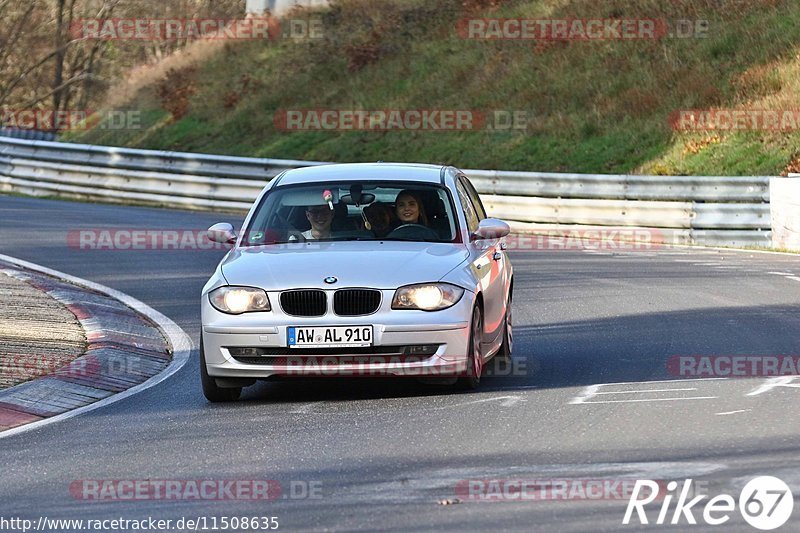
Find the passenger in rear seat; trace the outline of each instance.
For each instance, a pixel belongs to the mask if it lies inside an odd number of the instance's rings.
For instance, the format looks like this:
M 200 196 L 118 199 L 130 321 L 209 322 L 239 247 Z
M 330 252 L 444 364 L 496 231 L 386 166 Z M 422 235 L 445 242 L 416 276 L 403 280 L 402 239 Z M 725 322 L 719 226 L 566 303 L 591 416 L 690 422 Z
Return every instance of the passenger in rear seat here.
M 381 238 L 385 237 L 394 228 L 394 223 L 390 206 L 382 202 L 376 202 L 365 207 L 363 211 L 367 222 L 369 223 L 369 229 L 376 237 Z

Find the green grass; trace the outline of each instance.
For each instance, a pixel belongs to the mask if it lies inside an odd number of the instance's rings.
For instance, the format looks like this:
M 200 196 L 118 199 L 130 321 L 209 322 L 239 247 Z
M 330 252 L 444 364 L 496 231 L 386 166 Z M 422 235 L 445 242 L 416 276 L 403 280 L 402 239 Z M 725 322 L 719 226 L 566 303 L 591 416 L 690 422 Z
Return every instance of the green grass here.
M 509 0 L 494 11 L 464 13 L 461 0 L 442 0 L 434 4 L 417 0 L 398 0 L 382 3 L 340 0 L 332 10 L 321 11 L 326 38 L 311 42 L 241 42 L 224 44 L 187 75 L 193 88 L 188 115 L 174 122 L 163 108 L 155 86 L 145 86 L 123 107 L 142 109 L 143 130 L 111 131 L 100 128 L 67 136 L 71 141 L 264 157 L 344 161 L 417 161 L 455 164 L 461 167 L 573 172 L 726 175 L 780 174 L 797 151 L 800 134 L 746 132 L 722 134 L 718 142 L 706 142 L 709 133 L 686 134 L 672 131 L 667 119 L 674 110 L 743 107 L 766 108 L 797 101 L 800 40 L 800 1 L 780 0 L 669 2 L 657 0 L 611 0 L 601 3 L 578 0 Z M 513 41 L 469 41 L 456 37 L 455 22 L 466 16 L 570 18 L 624 18 L 709 19 L 708 38 L 552 43 Z M 365 132 L 277 131 L 273 122 L 275 110 L 310 108 L 355 109 L 424 109 L 525 110 L 531 120 L 523 132 Z M 360 64 L 354 49 L 370 50 L 378 59 L 375 63 Z M 685 149 L 691 143 L 702 146 L 698 151 Z

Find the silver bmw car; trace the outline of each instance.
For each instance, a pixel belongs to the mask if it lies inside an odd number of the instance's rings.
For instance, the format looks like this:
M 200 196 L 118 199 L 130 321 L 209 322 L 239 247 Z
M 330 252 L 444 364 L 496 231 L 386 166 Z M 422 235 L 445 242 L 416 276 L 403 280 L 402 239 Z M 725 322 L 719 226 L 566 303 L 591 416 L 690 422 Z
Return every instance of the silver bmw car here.
M 232 401 L 257 380 L 282 377 L 358 376 L 414 376 L 428 381 L 452 383 L 462 388 L 477 388 L 485 364 L 496 355 L 510 357 L 512 346 L 512 304 L 513 271 L 504 246 L 510 227 L 499 219 L 488 218 L 478 194 L 466 176 L 456 168 L 427 165 L 378 163 L 326 165 L 285 171 L 267 185 L 251 209 L 238 236 L 230 224 L 217 224 L 207 231 L 212 241 L 233 244 L 204 288 L 201 300 L 202 329 L 200 353 L 202 390 L 209 402 Z

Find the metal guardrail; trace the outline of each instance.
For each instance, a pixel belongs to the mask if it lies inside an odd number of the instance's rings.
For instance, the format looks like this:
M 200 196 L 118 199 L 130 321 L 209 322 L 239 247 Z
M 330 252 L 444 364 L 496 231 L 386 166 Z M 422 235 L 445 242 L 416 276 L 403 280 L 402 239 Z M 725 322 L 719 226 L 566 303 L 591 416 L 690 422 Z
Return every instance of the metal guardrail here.
M 192 200 L 204 200 L 233 203 L 228 208 L 247 210 L 265 185 L 264 181 L 150 171 L 135 171 L 126 169 L 55 163 L 31 159 L 12 159 L 8 160 L 11 170 L 7 173 L 8 177 L 27 184 L 40 183 L 42 187 L 50 189 L 63 185 L 82 189 L 87 194 L 94 192 L 150 194 L 160 196 L 164 199 L 173 199 L 177 197 L 188 200 L 184 203 L 191 205 Z
M 475 170 L 465 170 L 481 194 L 491 215 L 517 222 L 574 225 L 635 226 L 676 230 L 682 241 L 713 244 L 748 242 L 752 245 L 770 246 L 769 177 L 721 177 L 593 175 Z M 321 162 L 251 158 L 98 146 L 0 137 L 0 189 L 34 195 L 67 196 L 114 202 L 134 202 L 194 209 L 247 210 L 267 181 L 286 169 L 325 164 Z
M 9 128 L 0 128 L 0 136 L 30 140 L 35 140 L 54 141 L 57 137 L 56 132 L 37 130 Z
M 752 203 L 769 202 L 769 176 L 750 177 L 672 176 L 602 175 L 472 170 L 467 171 L 479 192 L 491 194 L 528 196 L 532 190 L 540 197 L 556 197 L 569 198 L 670 201 L 719 202 L 739 202 Z
M 0 137 L 0 156 L 58 163 L 67 163 L 132 170 L 155 170 L 177 174 L 184 174 L 260 180 L 269 179 L 276 176 L 286 169 L 324 164 L 320 162 L 252 158 L 180 152 L 148 150 L 43 141 L 33 141 Z
M 560 199 L 533 197 L 482 195 L 488 210 L 500 218 L 530 222 L 618 226 L 638 226 L 660 228 L 693 229 L 732 229 L 765 230 L 770 228 L 770 215 L 769 204 L 700 203 L 677 201 L 657 201 L 594 200 L 567 198 Z

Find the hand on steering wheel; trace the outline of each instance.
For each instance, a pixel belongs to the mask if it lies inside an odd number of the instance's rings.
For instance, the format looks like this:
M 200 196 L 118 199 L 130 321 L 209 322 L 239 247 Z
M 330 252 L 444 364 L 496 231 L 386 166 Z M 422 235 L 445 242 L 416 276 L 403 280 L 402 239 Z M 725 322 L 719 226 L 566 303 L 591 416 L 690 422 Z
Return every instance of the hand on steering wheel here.
M 306 240 L 305 236 L 299 230 L 289 229 L 287 235 L 287 242 L 305 242 Z

